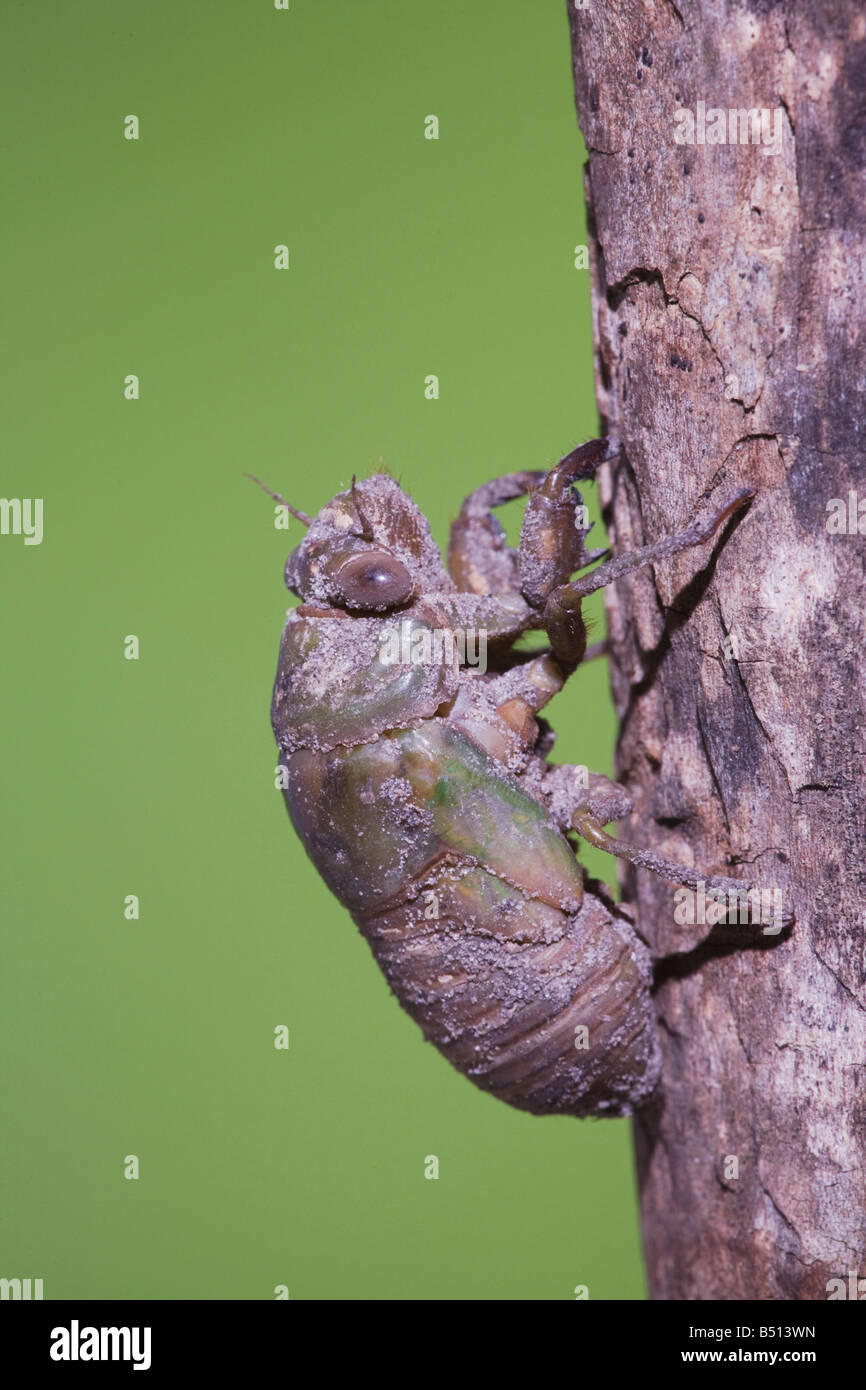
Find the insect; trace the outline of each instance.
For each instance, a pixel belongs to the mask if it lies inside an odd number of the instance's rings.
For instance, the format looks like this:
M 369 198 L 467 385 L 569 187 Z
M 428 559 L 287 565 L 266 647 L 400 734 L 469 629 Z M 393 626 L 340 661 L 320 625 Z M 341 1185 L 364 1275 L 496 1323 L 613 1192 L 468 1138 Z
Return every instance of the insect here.
M 575 836 L 685 885 L 744 890 L 744 882 L 705 874 L 612 838 L 604 827 L 632 809 L 627 790 L 604 777 L 547 761 L 555 737 L 539 714 L 587 655 L 582 598 L 620 576 L 707 541 L 755 495 L 743 486 L 685 529 L 572 578 L 608 552 L 586 549 L 585 510 L 576 484 L 617 454 L 617 441 L 603 439 L 581 445 L 550 470 L 510 473 L 472 491 L 452 526 L 446 568 L 421 510 L 388 474 L 379 472 L 339 493 L 311 519 L 272 493 L 309 529 L 286 563 L 285 584 L 302 602 L 287 613 L 271 707 L 288 812 L 311 860 L 367 940 L 397 999 L 446 1058 L 478 1086 L 519 1108 L 538 1114 L 628 1114 L 656 1088 L 660 1064 L 650 992 L 652 958 L 624 910 L 585 877 L 571 839 Z M 519 548 L 510 547 L 492 508 L 527 494 Z M 538 653 L 515 648 L 516 639 L 533 629 L 546 631 L 549 647 Z M 486 662 L 472 661 L 471 633 L 484 639 Z

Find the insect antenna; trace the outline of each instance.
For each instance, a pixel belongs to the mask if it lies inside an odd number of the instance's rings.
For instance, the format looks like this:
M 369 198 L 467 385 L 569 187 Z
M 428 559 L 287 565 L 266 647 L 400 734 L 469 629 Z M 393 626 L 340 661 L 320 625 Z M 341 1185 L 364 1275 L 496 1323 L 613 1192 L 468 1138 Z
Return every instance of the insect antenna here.
M 373 542 L 375 538 L 371 525 L 362 507 L 359 495 L 356 488 L 356 475 L 353 474 L 352 478 L 351 489 L 352 500 L 361 523 L 361 533 L 364 540 L 369 542 Z
M 306 526 L 311 524 L 312 518 L 302 511 L 295 508 L 280 495 L 273 491 L 254 475 L 247 473 L 242 474 L 251 480 L 255 483 L 265 492 L 280 504 L 286 508 L 296 519 Z

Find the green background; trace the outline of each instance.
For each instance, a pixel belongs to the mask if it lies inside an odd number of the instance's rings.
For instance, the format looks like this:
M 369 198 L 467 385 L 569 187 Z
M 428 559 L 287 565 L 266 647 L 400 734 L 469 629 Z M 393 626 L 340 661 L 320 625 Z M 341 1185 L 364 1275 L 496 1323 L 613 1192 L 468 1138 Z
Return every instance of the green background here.
M 644 1296 L 628 1123 L 530 1118 L 482 1094 L 445 1064 L 393 999 L 348 915 L 330 896 L 294 839 L 275 780 L 268 702 L 286 605 L 281 565 L 301 530 L 275 531 L 273 503 L 240 476 L 248 468 L 309 512 L 382 458 L 427 513 L 440 543 L 465 491 L 499 472 L 546 465 L 596 431 L 587 275 L 572 263 L 586 232 L 564 0 L 337 3 L 161 1 L 3 4 L 1 81 L 4 176 L 3 496 L 45 498 L 44 544 L 1 536 L 3 687 L 3 1183 L 0 1276 L 44 1278 L 45 1298 L 273 1298 L 278 1283 L 302 1299 L 570 1299 L 582 1283 L 594 1299 Z M 595 662 L 552 704 L 558 758 L 609 772 L 615 731 L 604 663 Z M 140 895 L 141 920 L 125 920 L 124 897 Z M 126 374 L 140 375 L 140 400 L 124 399 Z M 276 244 L 290 246 L 290 270 L 274 269 Z M 290 1051 L 273 1048 L 276 1025 L 290 1027 Z M 139 1156 L 140 1180 L 123 1178 L 125 1155 Z M 440 375 L 440 400 L 424 399 L 427 374 Z M 123 138 L 126 115 L 140 117 L 140 140 Z M 424 1180 L 426 1154 L 440 1158 L 439 1181 Z M 140 660 L 124 659 L 126 634 L 139 636 Z M 424 139 L 426 115 L 440 117 L 440 140 Z

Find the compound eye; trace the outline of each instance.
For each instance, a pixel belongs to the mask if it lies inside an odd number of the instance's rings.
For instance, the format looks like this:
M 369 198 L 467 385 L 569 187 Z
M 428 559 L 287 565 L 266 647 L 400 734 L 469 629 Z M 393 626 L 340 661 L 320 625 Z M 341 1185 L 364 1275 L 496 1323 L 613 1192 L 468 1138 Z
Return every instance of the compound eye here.
M 385 552 L 372 551 L 354 555 L 341 566 L 335 578 L 335 585 L 339 599 L 347 608 L 371 611 L 382 611 L 404 604 L 410 597 L 414 588 L 411 577 L 405 566 L 393 556 Z

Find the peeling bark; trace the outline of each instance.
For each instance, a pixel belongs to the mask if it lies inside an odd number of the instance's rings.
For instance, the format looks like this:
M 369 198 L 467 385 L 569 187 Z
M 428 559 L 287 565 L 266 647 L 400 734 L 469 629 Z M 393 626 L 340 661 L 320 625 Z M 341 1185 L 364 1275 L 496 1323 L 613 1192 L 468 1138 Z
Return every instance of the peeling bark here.
M 754 505 L 721 541 L 618 582 L 607 595 L 614 695 L 621 721 L 617 769 L 639 808 L 621 835 L 717 873 L 748 865 L 797 915 L 790 934 L 722 941 L 708 926 L 676 924 L 672 886 L 640 873 L 623 884 L 658 961 L 656 1000 L 664 1058 L 663 1091 L 635 1122 L 644 1234 L 652 1297 L 666 1299 L 824 1299 L 831 1279 L 866 1275 L 866 962 L 864 586 L 866 536 L 857 533 L 857 501 L 866 498 L 866 353 L 864 318 L 866 170 L 866 16 L 859 1 L 685 0 L 592 0 L 588 11 L 569 6 L 579 123 L 586 139 L 598 401 L 604 424 L 624 440 L 624 459 L 602 477 L 602 500 L 617 552 L 681 528 L 720 489 L 747 482 L 759 488 Z M 675 142 L 701 100 L 710 108 L 777 112 L 780 145 Z M 854 491 L 853 534 L 831 530 L 835 516 Z

